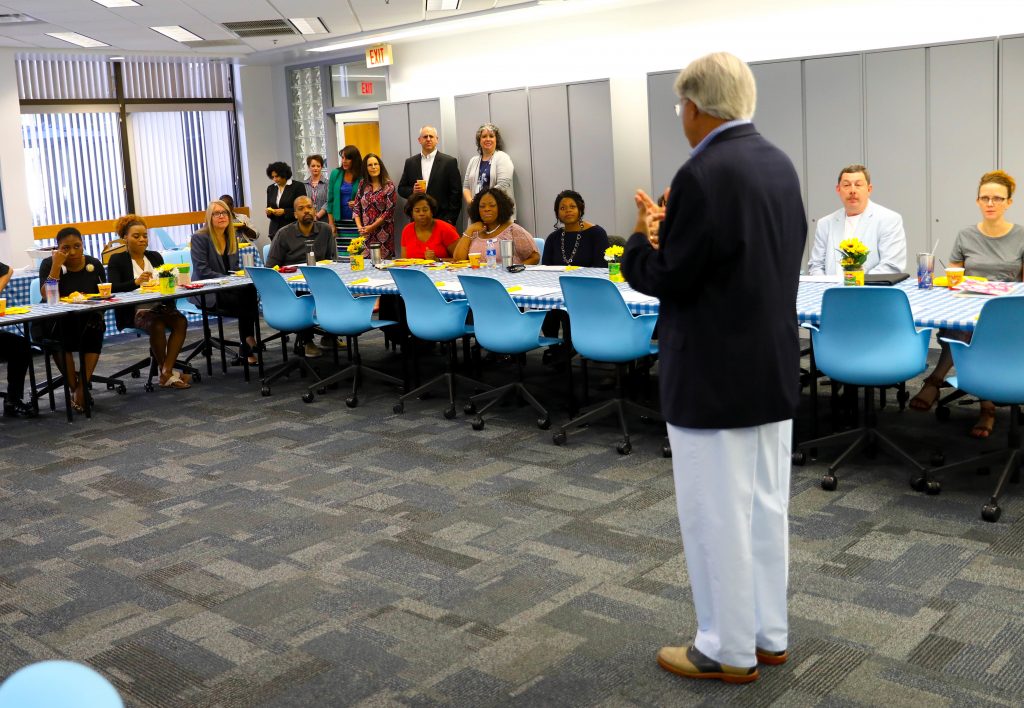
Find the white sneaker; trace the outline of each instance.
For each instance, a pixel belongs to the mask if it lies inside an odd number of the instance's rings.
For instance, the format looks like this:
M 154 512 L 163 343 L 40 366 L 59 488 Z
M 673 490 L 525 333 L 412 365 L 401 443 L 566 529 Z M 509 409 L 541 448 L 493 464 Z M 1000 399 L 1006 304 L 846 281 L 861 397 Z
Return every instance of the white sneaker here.
M 304 351 L 305 357 L 310 358 L 314 358 L 319 357 L 323 354 L 322 349 L 312 342 L 307 342 L 304 346 Z

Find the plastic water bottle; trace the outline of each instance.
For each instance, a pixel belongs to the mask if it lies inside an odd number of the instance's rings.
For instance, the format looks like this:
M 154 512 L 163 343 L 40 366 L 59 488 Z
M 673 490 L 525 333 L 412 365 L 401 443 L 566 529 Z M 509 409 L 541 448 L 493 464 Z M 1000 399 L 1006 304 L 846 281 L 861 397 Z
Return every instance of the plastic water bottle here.
M 45 282 L 46 303 L 49 305 L 55 305 L 59 304 L 59 283 L 57 279 L 49 278 Z
M 493 269 L 497 267 L 497 260 L 496 239 L 489 239 L 486 244 L 486 258 L 487 268 Z
M 316 256 L 314 250 L 314 240 L 307 240 L 306 266 L 316 266 Z

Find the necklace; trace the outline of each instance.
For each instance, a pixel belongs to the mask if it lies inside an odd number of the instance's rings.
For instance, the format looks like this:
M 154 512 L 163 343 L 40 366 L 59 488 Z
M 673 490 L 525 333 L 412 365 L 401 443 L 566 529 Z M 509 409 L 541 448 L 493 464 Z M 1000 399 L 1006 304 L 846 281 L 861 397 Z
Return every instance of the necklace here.
M 561 231 L 561 235 L 560 246 L 562 258 L 566 265 L 571 265 L 574 258 L 577 252 L 582 239 L 582 229 L 577 233 L 575 242 L 571 254 L 567 256 L 565 249 L 565 242 L 566 232 L 564 226 Z
M 488 230 L 485 228 L 484 233 L 485 231 L 485 235 L 490 235 L 498 231 L 502 228 L 503 225 L 499 224 L 494 229 Z

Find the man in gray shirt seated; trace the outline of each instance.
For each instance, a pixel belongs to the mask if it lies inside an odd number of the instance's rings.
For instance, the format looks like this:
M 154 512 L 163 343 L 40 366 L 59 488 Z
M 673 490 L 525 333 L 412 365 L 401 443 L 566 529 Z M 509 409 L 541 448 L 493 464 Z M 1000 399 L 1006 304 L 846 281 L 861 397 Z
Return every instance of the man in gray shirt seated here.
M 318 222 L 315 217 L 315 209 L 309 196 L 297 197 L 294 203 L 295 222 L 279 229 L 271 245 L 266 264 L 267 267 L 306 264 L 308 251 L 311 244 L 317 261 L 326 260 L 334 261 L 336 255 L 333 235 L 325 222 Z
M 335 260 L 335 243 L 334 236 L 328 223 L 316 221 L 314 205 L 308 196 L 302 196 L 295 199 L 294 210 L 296 221 L 279 229 L 273 239 L 266 263 L 267 267 L 287 265 L 305 265 L 307 261 L 307 254 L 311 245 L 316 260 Z M 307 330 L 296 334 L 296 349 L 302 348 L 306 357 L 316 357 L 322 355 L 322 350 L 313 341 L 313 330 Z

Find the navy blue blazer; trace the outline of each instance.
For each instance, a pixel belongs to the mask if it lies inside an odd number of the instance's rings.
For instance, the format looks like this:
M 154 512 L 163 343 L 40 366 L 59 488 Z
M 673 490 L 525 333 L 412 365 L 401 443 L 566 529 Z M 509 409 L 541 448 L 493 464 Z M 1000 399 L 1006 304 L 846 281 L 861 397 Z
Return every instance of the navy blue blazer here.
M 633 289 L 660 298 L 659 331 L 661 408 L 668 422 L 679 427 L 718 429 L 748 427 L 794 418 L 799 399 L 799 343 L 796 315 L 796 298 L 807 225 L 797 173 L 788 157 L 758 133 L 751 123 L 726 129 L 680 168 L 672 182 L 665 219 L 660 228 L 659 250 L 654 250 L 641 233 L 629 239 L 621 268 Z

